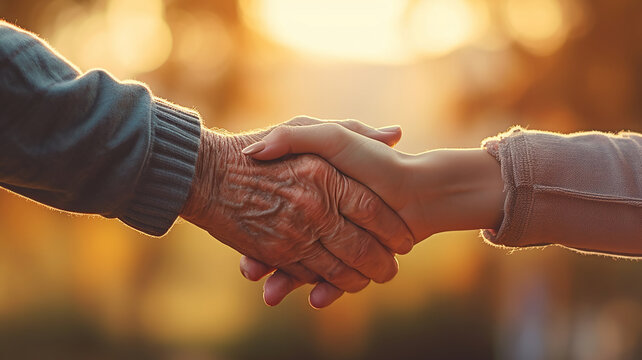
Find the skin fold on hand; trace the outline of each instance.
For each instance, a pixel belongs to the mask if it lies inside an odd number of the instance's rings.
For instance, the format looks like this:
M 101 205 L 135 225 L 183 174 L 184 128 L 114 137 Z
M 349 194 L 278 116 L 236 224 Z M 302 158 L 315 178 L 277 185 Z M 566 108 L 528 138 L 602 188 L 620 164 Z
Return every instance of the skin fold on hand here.
M 366 187 L 342 174 L 321 158 L 311 155 L 294 156 L 272 162 L 260 162 L 245 156 L 240 152 L 244 147 L 262 138 L 266 132 L 229 136 L 204 129 L 197 167 L 191 191 L 181 216 L 207 231 L 219 240 L 251 258 L 260 261 L 262 266 L 276 268 L 298 283 L 319 283 L 315 291 L 322 294 L 328 291 L 339 294 L 343 291 L 356 292 L 366 286 L 371 279 L 377 282 L 384 282 L 393 278 L 399 268 L 393 253 L 404 253 L 410 250 L 414 240 L 405 223 L 375 194 Z

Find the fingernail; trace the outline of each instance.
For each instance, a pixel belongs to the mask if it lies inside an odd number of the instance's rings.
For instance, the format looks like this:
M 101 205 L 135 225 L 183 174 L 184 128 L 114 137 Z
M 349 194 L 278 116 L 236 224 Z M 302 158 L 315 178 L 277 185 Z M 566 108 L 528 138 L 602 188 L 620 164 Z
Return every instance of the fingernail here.
M 241 270 L 242 275 L 247 279 L 250 279 L 247 271 L 245 270 Z
M 397 132 L 401 129 L 400 126 L 396 125 L 392 126 L 391 126 L 379 128 L 377 130 L 381 132 Z
M 242 153 L 246 155 L 251 155 L 259 152 L 263 150 L 264 149 L 266 145 L 264 141 L 260 141 L 255 143 L 248 146 L 242 150 Z

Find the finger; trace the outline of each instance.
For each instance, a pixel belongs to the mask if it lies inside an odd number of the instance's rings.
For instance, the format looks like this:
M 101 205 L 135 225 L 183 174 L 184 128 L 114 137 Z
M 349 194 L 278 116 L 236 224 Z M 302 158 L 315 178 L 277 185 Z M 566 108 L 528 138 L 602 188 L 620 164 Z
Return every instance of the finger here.
M 396 125 L 378 128 L 374 128 L 362 122 L 352 119 L 347 120 L 328 120 L 324 122 L 337 124 L 355 133 L 383 143 L 391 147 L 397 144 L 401 138 L 402 134 L 401 126 Z
M 276 306 L 290 293 L 305 283 L 292 278 L 290 275 L 278 270 L 268 278 L 264 285 L 264 302 L 270 306 Z M 343 295 L 344 291 L 341 290 L 326 282 L 320 282 L 314 287 L 309 296 L 309 302 L 311 306 L 318 309 L 326 307 Z
M 264 301 L 267 305 L 272 306 L 278 305 L 286 296 L 297 288 L 304 284 L 304 282 L 300 281 L 280 270 L 276 270 L 266 281 L 264 285 L 264 291 L 263 295 Z
M 320 276 L 304 266 L 304 265 L 298 262 L 281 266 L 279 269 L 294 278 L 305 283 L 313 284 L 319 281 L 323 280 Z
M 346 218 L 356 225 L 364 229 L 374 236 L 379 242 L 394 252 L 400 254 L 406 254 L 411 250 L 415 242 L 414 237 L 412 233 L 406 224 L 395 211 L 390 208 L 382 199 L 363 185 L 351 179 L 343 177 L 343 182 L 340 186 L 341 192 L 339 192 L 338 203 L 339 212 Z
M 309 298 L 309 302 L 311 306 L 318 309 L 323 308 L 328 306 L 342 296 L 344 292 L 341 290 L 326 282 L 319 282 L 313 289 L 310 293 Z
M 274 306 L 281 302 L 286 296 L 300 286 L 306 283 L 315 283 L 320 280 L 319 276 L 313 273 L 302 265 L 297 263 L 284 266 L 269 277 L 264 284 L 264 300 L 267 305 Z M 251 274 L 262 277 L 268 273 L 261 273 L 267 271 L 270 267 L 254 259 L 247 257 L 242 257 L 242 266 L 249 272 L 255 270 Z M 290 274 L 297 274 L 296 276 Z
M 385 143 L 389 146 L 393 146 L 398 143 L 402 135 L 401 127 L 396 125 L 379 128 L 374 128 L 360 121 L 352 119 L 342 120 L 325 120 L 304 116 L 298 116 L 284 123 L 289 126 L 305 126 L 322 124 L 327 123 L 332 123 L 340 125 L 349 130 L 372 139 Z
M 360 146 L 369 140 L 378 145 L 387 148 L 385 144 L 349 130 L 345 127 L 333 122 L 325 122 L 319 124 L 299 127 L 287 126 L 278 127 L 273 130 L 260 141 L 243 149 L 243 153 L 259 160 L 272 160 L 287 154 L 300 153 L 314 153 L 319 155 L 331 162 L 335 156 L 340 155 L 343 150 L 352 148 L 354 144 Z
M 286 296 L 297 288 L 306 283 L 316 283 L 322 279 L 299 263 L 294 263 L 282 267 L 269 277 L 264 285 L 264 300 L 268 305 L 273 306 L 281 302 Z
M 275 268 L 267 265 L 255 259 L 242 255 L 240 262 L 240 268 L 241 272 L 246 279 L 253 281 L 257 281 L 270 273 L 274 272 Z M 306 283 L 315 283 L 320 280 L 320 277 L 299 263 L 295 263 L 293 264 L 285 265 L 280 267 L 282 271 L 284 271 L 295 278 Z
M 352 223 L 342 218 L 331 234 L 325 234 L 319 239 L 325 248 L 344 263 L 358 271 L 366 277 L 370 278 L 376 282 L 381 283 L 391 280 L 398 273 L 398 264 L 393 254 L 380 243 L 380 242 L 367 232 Z
M 321 123 L 330 123 L 337 124 L 352 132 L 380 142 L 392 147 L 400 141 L 402 134 L 401 127 L 397 125 L 378 128 L 371 127 L 357 120 L 349 119 L 351 120 L 326 120 Z
M 288 154 L 301 153 L 316 153 L 331 162 L 340 160 L 334 157 L 343 154 L 342 162 L 335 165 L 350 166 L 352 160 L 365 154 L 372 156 L 371 152 L 377 151 L 376 157 L 384 157 L 383 160 L 390 161 L 396 153 L 383 150 L 388 148 L 387 143 L 393 144 L 397 142 L 402 134 L 400 128 L 394 126 L 390 131 L 369 130 L 372 134 L 363 135 L 357 132 L 351 131 L 339 123 L 328 121 L 320 124 L 296 127 L 288 126 L 281 126 L 274 129 L 260 141 L 250 145 L 242 150 L 245 155 L 249 155 L 258 160 L 272 160 Z M 346 158 L 344 151 L 352 155 Z M 353 154 L 354 150 L 358 152 Z
M 401 168 L 402 163 L 399 159 L 401 155 L 384 144 L 360 135 L 334 123 L 324 123 L 315 125 L 296 127 L 283 126 L 275 129 L 260 141 L 243 149 L 244 154 L 249 155 L 258 160 L 272 160 L 288 154 L 309 153 L 317 154 L 322 157 L 343 173 L 365 184 L 377 193 L 390 192 L 391 189 L 399 189 L 403 187 L 403 176 L 390 176 L 391 173 L 403 173 Z M 382 167 L 389 171 L 381 171 Z
M 400 126 L 396 125 L 392 126 L 389 126 L 377 128 L 377 131 L 382 135 L 379 137 L 373 137 L 367 136 L 369 137 L 382 142 L 391 147 L 393 147 L 401 140 L 402 134 L 402 130 Z
M 269 274 L 273 272 L 275 268 L 269 266 L 259 261 L 249 257 L 243 255 L 240 260 L 240 268 L 241 272 L 246 279 L 253 281 L 257 281 Z
M 291 126 L 306 126 L 320 124 L 324 122 L 323 120 L 317 118 L 301 115 L 302 116 L 297 116 L 285 122 L 284 125 Z
M 325 249 L 319 251 L 312 257 L 307 258 L 300 261 L 303 265 L 336 287 L 344 291 L 351 292 L 358 292 L 367 286 L 370 280 L 357 271 L 348 266 Z

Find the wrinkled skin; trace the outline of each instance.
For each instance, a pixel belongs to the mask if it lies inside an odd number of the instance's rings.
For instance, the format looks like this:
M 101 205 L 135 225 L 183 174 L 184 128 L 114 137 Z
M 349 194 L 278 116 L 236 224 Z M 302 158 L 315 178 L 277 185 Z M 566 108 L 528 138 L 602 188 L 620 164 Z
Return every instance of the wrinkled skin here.
M 359 183 L 343 175 L 319 157 L 311 155 L 296 156 L 273 162 L 259 162 L 243 155 L 240 150 L 259 139 L 266 133 L 227 136 L 203 129 L 196 172 L 191 192 L 180 216 L 206 230 L 215 237 L 243 254 L 282 271 L 303 282 L 313 283 L 324 280 L 340 290 L 354 292 L 363 289 L 371 279 L 377 282 L 389 281 L 396 274 L 398 267 L 393 252 L 402 253 L 409 251 L 414 240 L 404 222 L 376 195 Z

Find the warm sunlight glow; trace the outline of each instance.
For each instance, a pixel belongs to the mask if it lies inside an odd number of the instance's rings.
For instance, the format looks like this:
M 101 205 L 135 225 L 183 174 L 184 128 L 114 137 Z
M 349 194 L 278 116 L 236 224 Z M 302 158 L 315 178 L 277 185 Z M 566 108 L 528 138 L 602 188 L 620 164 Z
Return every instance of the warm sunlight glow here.
M 229 30 L 219 16 L 213 13 L 203 12 L 197 13 L 179 12 L 173 14 L 170 24 L 174 33 L 173 59 L 184 65 L 181 69 L 181 75 L 190 77 L 190 80 L 205 85 L 210 84 L 223 74 L 229 63 L 235 45 Z
M 532 52 L 537 54 L 544 55 L 550 54 L 562 45 L 566 37 L 567 29 L 564 25 L 564 15 L 562 7 L 559 0 L 507 0 L 504 9 L 504 16 L 511 36 Z
M 410 19 L 410 40 L 415 48 L 421 53 L 431 56 L 444 55 L 464 45 L 483 32 L 488 25 L 485 8 L 476 9 L 471 2 L 464 0 L 422 0 L 413 7 Z
M 275 41 L 299 51 L 322 56 L 356 60 L 382 62 L 401 60 L 407 55 L 400 43 L 400 22 L 407 5 L 407 0 L 309 0 L 305 1 L 295 0 L 245 0 L 240 3 L 247 24 Z
M 0 139 L 0 178 L 0 359 L 316 360 L 497 359 L 642 360 L 642 288 L 636 284 L 642 273 L 642 262 L 576 253 L 562 246 L 521 247 L 557 239 L 554 228 L 537 228 L 527 212 L 503 221 L 504 237 L 494 241 L 518 247 L 493 246 L 476 230 L 429 233 L 440 230 L 488 227 L 486 216 L 474 216 L 490 193 L 466 200 L 474 188 L 451 181 L 488 161 L 495 169 L 479 185 L 495 180 L 500 164 L 479 148 L 482 140 L 517 126 L 550 132 L 538 138 L 550 142 L 554 133 L 573 134 L 583 131 L 630 131 L 627 147 L 642 129 L 642 11 L 641 0 L 0 0 L 0 18 L 38 35 L 57 51 L 51 54 L 26 35 L 0 25 Z M 153 238 L 112 217 L 141 209 L 133 195 L 156 190 L 140 181 L 150 164 L 133 161 L 138 150 L 165 155 L 168 131 L 185 144 L 186 116 L 163 110 L 173 125 L 148 127 L 166 118 L 151 101 L 161 98 L 199 113 L 203 128 L 211 129 L 212 143 L 202 147 L 201 155 L 221 162 L 198 168 L 220 182 L 200 201 L 212 217 L 192 220 L 200 226 L 179 217 L 163 236 Z M 343 216 L 347 206 L 416 196 L 425 195 L 419 205 L 398 212 L 409 224 L 426 215 L 411 253 L 398 257 L 399 272 L 385 284 L 372 282 L 359 293 L 346 293 L 328 307 L 317 311 L 308 304 L 315 284 L 301 285 L 276 306 L 266 306 L 264 288 L 275 280 L 248 281 L 240 268 L 241 252 L 268 263 L 308 272 L 300 261 L 328 245 L 324 265 L 352 278 L 381 269 L 342 270 L 334 265 L 387 264 L 385 246 L 402 223 L 385 204 L 375 226 L 380 239 Z M 399 125 L 403 135 L 393 150 L 356 134 L 359 150 L 374 151 L 369 172 L 349 178 L 313 154 L 266 162 L 254 161 L 237 151 L 241 144 L 298 115 L 327 119 L 355 119 L 374 129 Z M 574 172 L 545 169 L 554 151 L 565 151 L 561 142 L 540 157 L 525 130 L 504 141 L 505 173 L 520 149 L 539 171 L 584 188 Z M 642 252 L 642 246 L 619 236 L 639 224 L 630 216 L 630 226 L 602 229 L 606 248 Z M 151 92 L 124 97 L 132 88 L 94 81 L 100 67 L 121 81 L 134 80 Z M 590 221 L 618 216 L 598 211 L 596 201 L 570 215 Z M 607 191 L 624 194 L 634 168 L 623 166 L 625 179 L 613 173 Z M 574 211 L 559 200 L 557 208 L 531 214 L 540 221 Z M 76 172 L 76 176 L 42 178 L 51 163 Z M 388 194 L 386 184 L 367 180 L 375 172 L 379 180 L 408 180 Z M 620 153 L 595 171 L 605 173 L 627 159 Z M 185 205 L 169 193 L 153 200 L 173 208 Z M 57 54 L 78 67 L 79 77 L 66 71 Z M 189 155 L 176 159 L 179 172 L 189 171 Z M 463 167 L 455 168 L 458 156 L 438 149 L 461 149 Z M 366 250 L 378 258 L 340 259 Z M 584 248 L 582 239 L 562 238 L 565 245 Z M 527 227 L 512 243 L 510 226 Z M 279 235 L 302 241 L 278 244 Z M 178 186 L 178 179 L 169 179 L 163 186 Z M 71 213 L 51 206 L 97 214 Z M 512 153 L 505 144 L 517 140 Z M 365 211 L 359 223 L 372 219 Z M 275 196 L 260 196 L 271 188 Z
M 166 61 L 172 49 L 172 34 L 164 19 L 164 5 L 162 0 L 110 0 L 105 8 L 97 7 L 89 9 L 81 6 L 69 6 L 64 14 L 58 17 L 59 29 L 51 41 L 54 47 L 67 56 L 84 70 L 100 67 L 105 68 L 120 78 L 125 78 L 156 69 Z
M 107 10 L 108 37 L 114 57 L 122 66 L 133 72 L 146 72 L 156 69 L 166 61 L 171 50 L 172 44 L 171 32 L 163 18 L 163 0 L 111 0 Z

